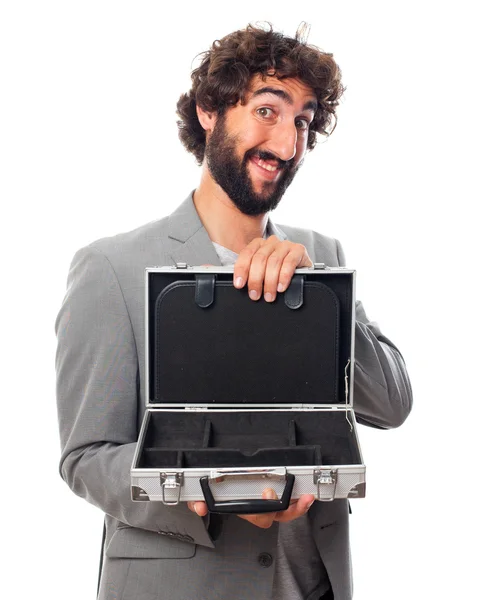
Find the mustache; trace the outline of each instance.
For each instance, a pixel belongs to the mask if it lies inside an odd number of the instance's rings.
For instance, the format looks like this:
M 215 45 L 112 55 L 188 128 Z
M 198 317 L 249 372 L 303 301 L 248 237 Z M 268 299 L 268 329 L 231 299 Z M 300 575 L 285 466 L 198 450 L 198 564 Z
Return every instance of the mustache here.
M 271 153 L 266 151 L 260 150 L 251 150 L 246 153 L 246 159 L 253 158 L 251 157 L 256 156 L 262 160 L 272 160 L 277 162 L 279 169 L 285 169 L 290 167 L 293 163 L 293 159 L 286 161 L 280 159 Z

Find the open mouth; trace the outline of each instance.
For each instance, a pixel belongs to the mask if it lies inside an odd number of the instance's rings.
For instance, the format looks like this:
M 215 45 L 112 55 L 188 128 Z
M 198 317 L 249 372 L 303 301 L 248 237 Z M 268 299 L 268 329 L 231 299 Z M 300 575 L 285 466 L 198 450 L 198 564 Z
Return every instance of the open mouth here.
M 249 161 L 256 167 L 256 171 L 266 179 L 272 181 L 276 179 L 281 171 L 281 169 L 276 161 L 264 160 L 254 155 Z

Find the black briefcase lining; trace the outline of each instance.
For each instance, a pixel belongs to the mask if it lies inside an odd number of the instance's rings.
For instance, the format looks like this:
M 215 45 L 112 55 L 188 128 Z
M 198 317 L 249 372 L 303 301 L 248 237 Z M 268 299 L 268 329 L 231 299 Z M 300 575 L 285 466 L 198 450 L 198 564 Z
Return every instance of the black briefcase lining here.
M 186 411 L 180 412 L 152 411 L 144 440 L 143 449 L 136 467 L 141 468 L 199 468 L 283 466 L 293 465 L 304 466 L 328 464 L 336 465 L 359 464 L 361 460 L 354 431 L 347 419 L 351 419 L 351 414 L 343 411 L 240 411 L 226 412 L 210 411 L 202 412 Z
M 239 450 L 221 449 L 212 448 L 197 450 L 191 450 L 187 449 L 176 451 L 160 448 L 144 449 L 143 468 L 224 468 L 239 467 L 243 468 L 252 467 L 270 467 L 274 465 L 297 465 L 302 466 L 321 465 L 321 451 L 319 446 L 307 446 L 296 448 L 264 448 L 251 453 Z
M 275 303 L 268 303 L 262 299 L 255 303 L 249 298 L 246 289 L 236 290 L 230 281 L 216 281 L 213 302 L 205 309 L 195 302 L 196 286 L 194 281 L 175 281 L 160 292 L 155 303 L 155 326 L 152 337 L 153 361 L 151 388 L 152 403 L 159 404 L 272 404 L 281 403 L 304 404 L 332 404 L 338 402 L 340 317 L 339 299 L 330 287 L 315 281 L 304 281 L 303 304 L 296 310 L 288 307 L 283 294 L 278 294 Z

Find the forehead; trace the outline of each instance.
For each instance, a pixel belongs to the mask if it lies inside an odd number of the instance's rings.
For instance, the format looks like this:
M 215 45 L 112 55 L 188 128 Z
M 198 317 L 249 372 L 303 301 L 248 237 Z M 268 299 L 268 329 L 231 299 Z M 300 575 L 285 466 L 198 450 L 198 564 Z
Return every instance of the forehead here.
M 255 74 L 250 80 L 246 97 L 246 102 L 261 98 L 264 94 L 258 95 L 258 92 L 265 88 L 269 88 L 283 91 L 291 99 L 294 104 L 304 104 L 309 101 L 316 102 L 317 98 L 313 89 L 297 78 L 293 78 L 279 79 L 274 76 L 267 76 L 264 78 L 259 74 Z

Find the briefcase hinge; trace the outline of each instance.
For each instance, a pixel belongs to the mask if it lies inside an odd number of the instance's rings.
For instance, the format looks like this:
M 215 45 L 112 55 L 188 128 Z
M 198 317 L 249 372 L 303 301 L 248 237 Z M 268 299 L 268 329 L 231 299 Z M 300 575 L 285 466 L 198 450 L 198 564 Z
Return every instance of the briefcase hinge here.
M 192 406 L 186 406 L 185 409 L 185 411 L 201 411 L 208 410 L 208 407 Z
M 162 491 L 162 501 L 164 505 L 172 506 L 180 503 L 181 487 L 183 483 L 183 473 L 172 473 L 160 472 L 160 483 Z

